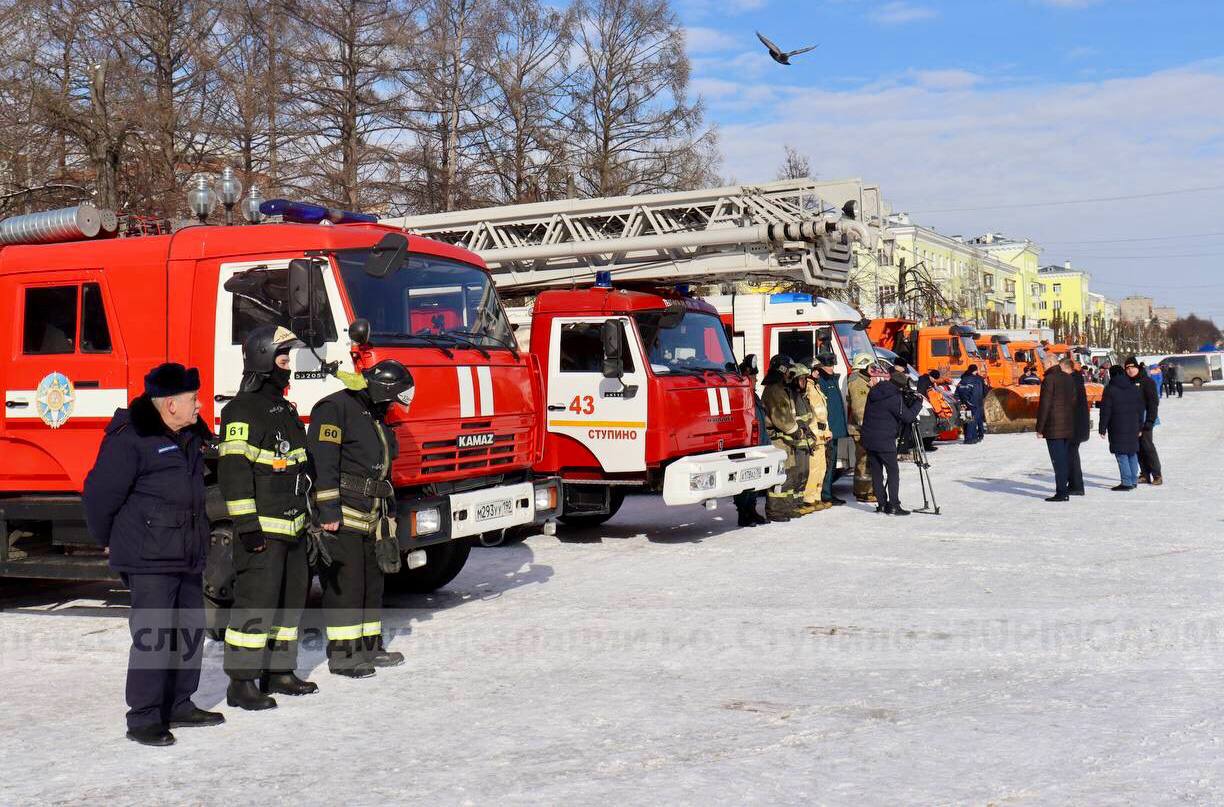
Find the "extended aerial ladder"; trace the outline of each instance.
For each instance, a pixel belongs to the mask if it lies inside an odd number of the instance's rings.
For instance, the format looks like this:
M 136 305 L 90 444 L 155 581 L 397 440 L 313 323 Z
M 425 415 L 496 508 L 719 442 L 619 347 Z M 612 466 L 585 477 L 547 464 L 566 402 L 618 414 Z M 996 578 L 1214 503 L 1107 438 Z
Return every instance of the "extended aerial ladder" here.
M 518 291 L 591 285 L 598 272 L 609 271 L 614 280 L 665 283 L 720 279 L 739 280 L 761 275 L 829 288 L 844 288 L 855 260 L 856 244 L 872 251 L 875 247 L 880 204 L 879 189 L 856 180 L 827 182 L 799 179 L 664 194 L 552 201 L 387 219 L 381 221 L 430 238 L 464 246 L 482 256 L 500 288 Z

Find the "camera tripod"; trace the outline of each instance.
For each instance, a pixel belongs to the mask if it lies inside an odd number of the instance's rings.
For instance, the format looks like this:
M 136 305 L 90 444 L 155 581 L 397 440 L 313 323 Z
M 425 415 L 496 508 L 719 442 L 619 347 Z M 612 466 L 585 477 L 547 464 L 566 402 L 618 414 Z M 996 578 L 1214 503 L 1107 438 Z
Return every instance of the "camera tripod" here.
M 913 450 L 914 462 L 918 469 L 923 498 L 923 506 L 910 512 L 937 515 L 941 514 L 940 508 L 937 504 L 929 472 L 930 465 L 926 448 L 918 429 L 918 425 L 916 422 L 910 425 L 914 446 Z

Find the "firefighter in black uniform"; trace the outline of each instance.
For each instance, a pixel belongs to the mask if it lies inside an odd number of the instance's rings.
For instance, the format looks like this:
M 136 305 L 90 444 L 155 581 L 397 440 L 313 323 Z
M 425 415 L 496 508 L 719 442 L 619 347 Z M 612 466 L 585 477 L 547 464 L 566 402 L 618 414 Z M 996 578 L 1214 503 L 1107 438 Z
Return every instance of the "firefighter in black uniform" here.
M 322 570 L 324 615 L 327 629 L 329 670 L 335 674 L 361 679 L 375 674 L 375 668 L 398 666 L 405 660 L 401 653 L 388 651 L 383 647 L 381 613 L 385 573 L 399 569 L 399 544 L 393 525 L 394 493 L 389 470 L 399 450 L 394 431 L 384 425 L 389 407 L 394 404 L 410 405 L 414 391 L 413 375 L 397 360 L 384 360 L 363 373 L 364 389 L 343 389 L 320 400 L 311 413 L 308 443 L 315 475 L 316 515 L 324 531 L 333 537 L 326 541 L 331 562 Z
M 288 351 L 303 344 L 288 329 L 269 324 L 255 329 L 243 343 L 244 373 L 239 394 L 222 409 L 219 485 L 234 526 L 234 600 L 225 637 L 224 669 L 231 679 L 226 699 L 229 705 L 251 710 L 275 708 L 276 702 L 269 694 L 303 695 L 317 691 L 317 685 L 296 677 L 299 622 L 309 588 L 310 575 L 305 543 L 307 472 L 306 432 L 293 405 L 283 396 L 290 379 Z

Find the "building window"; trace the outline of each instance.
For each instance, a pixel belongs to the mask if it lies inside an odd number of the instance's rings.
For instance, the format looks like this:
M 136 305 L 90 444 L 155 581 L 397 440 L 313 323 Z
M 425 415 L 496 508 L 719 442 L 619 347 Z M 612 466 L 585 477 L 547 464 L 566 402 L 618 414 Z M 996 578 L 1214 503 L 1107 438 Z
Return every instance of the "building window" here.
M 987 291 L 994 291 L 994 278 L 993 274 L 987 273 L 983 275 L 983 285 Z
M 879 298 L 878 303 L 881 305 L 888 305 L 896 302 L 897 292 L 896 286 L 892 285 L 884 285 L 879 287 Z
M 1010 295 L 1014 295 L 1016 291 L 1016 281 L 1008 279 L 1009 280 L 1005 280 L 1005 292 Z
M 1040 296 L 1041 292 L 1041 288 L 1039 284 L 1032 284 L 1030 288 L 1030 292 L 1031 296 L 1036 297 Z
M 1039 310 L 1047 310 L 1048 306 L 1046 301 L 1042 300 L 1044 301 L 1041 301 L 1039 306 Z
M 1061 284 L 1056 282 L 1053 286 L 1053 294 L 1061 294 Z
M 1062 300 L 1055 300 L 1053 303 L 1054 310 L 1062 310 Z M 1043 306 L 1044 309 L 1044 303 Z

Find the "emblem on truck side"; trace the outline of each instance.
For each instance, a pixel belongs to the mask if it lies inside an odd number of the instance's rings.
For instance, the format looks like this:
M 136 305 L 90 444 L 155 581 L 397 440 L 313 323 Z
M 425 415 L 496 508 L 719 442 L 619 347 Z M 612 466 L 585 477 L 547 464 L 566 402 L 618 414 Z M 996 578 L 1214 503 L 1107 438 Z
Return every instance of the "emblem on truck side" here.
M 37 388 L 35 396 L 36 409 L 41 420 L 52 429 L 57 429 L 69 420 L 73 412 L 75 400 L 75 392 L 71 381 L 61 373 L 53 372 L 42 379 Z
M 457 439 L 457 447 L 461 449 L 479 447 L 491 446 L 494 442 L 494 433 L 481 433 L 479 434 L 460 434 Z

